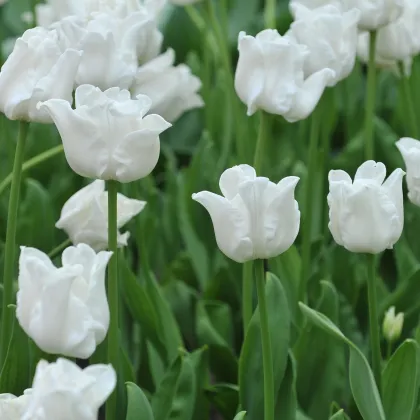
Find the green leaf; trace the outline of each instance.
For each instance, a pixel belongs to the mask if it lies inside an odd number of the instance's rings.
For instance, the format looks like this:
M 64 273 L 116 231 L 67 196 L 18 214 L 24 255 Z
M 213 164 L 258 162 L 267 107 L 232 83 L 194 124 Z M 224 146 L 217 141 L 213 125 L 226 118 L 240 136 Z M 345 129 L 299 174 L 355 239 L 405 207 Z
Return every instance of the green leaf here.
M 178 356 L 165 374 L 161 382 L 158 386 L 156 392 L 153 396 L 151 401 L 151 405 L 155 420 L 165 420 L 169 419 L 173 403 L 177 389 L 177 385 L 180 378 L 181 372 L 183 365 L 183 356 Z
M 242 411 L 238 413 L 233 420 L 244 420 L 246 417 L 246 413 L 247 415 L 246 411 Z
M 29 388 L 31 383 L 30 371 L 31 367 L 29 339 L 18 323 L 16 317 L 13 317 L 13 328 L 5 361 L 0 373 L 0 393 L 11 393 L 15 395 L 21 395 L 25 389 Z M 8 310 L 15 312 L 16 308 L 15 305 L 9 305 Z
M 235 414 L 237 410 L 239 402 L 239 390 L 238 386 L 231 384 L 217 384 L 206 389 L 206 394 L 208 398 L 211 402 L 217 409 L 221 413 L 224 418 L 228 419 L 232 418 Z
M 417 400 L 418 389 L 419 385 L 417 382 L 417 373 L 419 366 L 419 353 L 420 349 L 418 345 L 415 341 L 410 339 L 405 341 L 396 351 L 388 362 L 383 373 L 383 394 L 384 408 L 387 420 L 410 420 Z
M 329 334 L 348 345 L 350 350 L 350 361 L 349 366 L 350 384 L 354 399 L 359 410 L 364 420 L 385 420 L 385 415 L 377 387 L 370 366 L 362 352 L 349 340 L 345 336 L 331 320 L 324 315 L 312 309 L 300 302 L 299 305 L 304 314 L 307 316 L 308 321 L 322 329 Z
M 346 418 L 345 414 L 343 410 L 338 411 L 338 412 L 331 416 L 329 420 L 346 420 Z
M 282 383 L 281 384 L 276 403 L 276 418 L 284 420 L 295 420 L 296 416 L 297 404 L 297 399 L 295 386 L 296 384 L 296 367 L 295 362 L 293 356 L 291 352 L 289 352 L 289 356 L 287 366 Z
M 208 345 L 210 353 L 210 363 L 212 371 L 218 380 L 232 383 L 237 381 L 238 363 L 236 357 L 232 350 L 233 330 L 233 324 L 231 311 L 229 306 L 221 302 L 200 300 L 197 305 L 196 324 L 198 342 L 200 346 Z
M 148 400 L 141 388 L 135 384 L 131 382 L 126 382 L 128 406 L 127 404 L 127 413 L 126 420 L 155 420 L 153 414 L 152 409 Z
M 239 361 L 239 376 L 240 398 L 241 407 L 247 411 L 247 418 L 250 420 L 260 420 L 264 418 L 263 397 L 263 377 L 262 354 L 259 311 L 257 307 L 252 318 L 246 334 Z M 267 298 L 267 306 L 273 358 L 273 367 L 275 382 L 275 396 L 279 392 L 280 386 L 286 369 L 288 358 L 288 351 L 290 336 L 290 316 L 286 296 L 282 285 L 279 279 L 271 273 L 267 273 L 267 280 L 265 289 Z

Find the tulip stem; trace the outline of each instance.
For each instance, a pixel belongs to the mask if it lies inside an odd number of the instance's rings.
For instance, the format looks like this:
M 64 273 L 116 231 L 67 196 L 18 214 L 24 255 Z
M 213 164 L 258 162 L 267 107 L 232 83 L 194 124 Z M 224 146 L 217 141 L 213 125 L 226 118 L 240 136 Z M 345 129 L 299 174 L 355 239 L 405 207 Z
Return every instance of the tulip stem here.
M 265 1 L 264 20 L 266 29 L 276 29 L 276 0 L 267 0 Z
M 399 69 L 401 74 L 403 89 L 407 110 L 409 123 L 410 125 L 411 135 L 416 139 L 420 140 L 418 128 L 417 117 L 410 86 L 409 79 L 404 73 L 404 66 L 402 62 L 399 62 Z
M 19 131 L 15 154 L 9 201 L 4 259 L 3 292 L 2 321 L 0 330 L 0 370 L 5 360 L 14 322 L 13 317 L 15 312 L 7 307 L 14 302 L 14 297 L 13 288 L 15 277 L 14 273 L 15 263 L 16 234 L 18 210 L 21 182 L 23 161 L 26 141 L 29 127 L 29 123 L 22 121 L 19 124 Z
M 308 158 L 308 165 L 306 177 L 304 205 L 304 223 L 302 231 L 302 254 L 301 275 L 299 287 L 299 299 L 304 302 L 306 301 L 306 292 L 308 279 L 310 275 L 311 259 L 311 245 L 312 229 L 313 181 L 316 175 L 317 153 L 319 134 L 319 126 L 318 111 L 316 108 L 311 117 L 311 123 Z
M 260 113 L 260 118 L 259 133 L 255 150 L 254 159 L 254 168 L 258 176 L 262 170 L 263 165 L 264 161 L 264 154 L 269 133 L 269 115 L 262 111 Z
M 112 180 L 107 182 L 108 198 L 108 235 L 109 249 L 113 254 L 108 265 L 108 298 L 110 314 L 110 321 L 107 344 L 108 350 L 108 361 L 114 368 L 118 374 L 119 347 L 118 308 L 118 297 L 119 293 L 118 280 L 118 259 L 117 236 L 117 202 L 118 182 Z M 117 417 L 117 394 L 115 390 L 106 403 L 106 420 L 115 420 Z
M 246 335 L 247 329 L 253 313 L 253 261 L 248 261 L 243 264 L 243 273 L 242 306 L 243 324 L 243 328 L 244 338 Z
M 271 344 L 269 328 L 265 289 L 265 279 L 264 260 L 259 259 L 254 261 L 255 275 L 257 285 L 258 301 L 258 305 L 260 317 L 262 350 L 263 360 L 264 384 L 264 420 L 274 420 L 274 388 L 273 365 Z
M 369 253 L 367 256 L 368 282 L 368 297 L 369 315 L 370 337 L 371 349 L 372 367 L 377 386 L 380 393 L 381 393 L 381 361 L 380 338 L 377 307 L 376 284 L 375 255 Z
M 365 110 L 365 160 L 370 160 L 374 158 L 374 134 L 373 125 L 375 113 L 376 84 L 376 64 L 375 60 L 377 32 L 371 30 L 369 40 L 369 56 L 368 67 L 367 92 Z
M 51 260 L 58 256 L 65 248 L 69 247 L 72 243 L 70 239 L 68 238 L 50 251 L 48 255 L 48 256 Z

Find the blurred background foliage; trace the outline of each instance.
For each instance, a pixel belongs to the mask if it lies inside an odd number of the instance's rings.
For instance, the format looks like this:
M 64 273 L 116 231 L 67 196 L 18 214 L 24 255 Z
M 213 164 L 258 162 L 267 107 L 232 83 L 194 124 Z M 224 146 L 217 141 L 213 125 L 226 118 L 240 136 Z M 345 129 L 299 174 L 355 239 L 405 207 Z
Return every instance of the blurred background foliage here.
M 191 194 L 205 189 L 216 191 L 218 179 L 225 168 L 242 163 L 252 163 L 259 117 L 247 118 L 245 107 L 237 102 L 233 108 L 225 95 L 232 87 L 232 76 L 225 74 L 220 58 L 209 51 L 206 32 L 201 31 L 186 10 L 169 5 L 162 16 L 161 26 L 164 36 L 164 48 L 175 48 L 178 62 L 187 62 L 203 82 L 202 94 L 207 107 L 186 114 L 161 136 L 162 153 L 158 166 L 148 178 L 124 186 L 122 193 L 148 201 L 146 208 L 129 226 L 132 238 L 124 253 L 127 263 L 121 266 L 121 289 L 124 302 L 121 309 L 124 370 L 126 377 L 152 393 L 181 346 L 191 353 L 183 361 L 179 385 L 179 407 L 172 410 L 171 419 L 183 418 L 179 412 L 190 409 L 192 420 L 208 418 L 203 412 L 217 411 L 219 418 L 233 419 L 238 403 L 238 354 L 243 338 L 241 324 L 241 266 L 225 258 L 217 248 L 210 219 L 204 209 L 191 200 Z M 298 339 L 299 316 L 296 300 L 300 269 L 299 238 L 296 244 L 283 255 L 270 261 L 269 270 L 279 277 L 287 294 L 292 323 L 292 345 L 297 363 L 296 391 L 302 419 L 320 420 L 329 417 L 330 401 L 336 401 L 336 407 L 345 407 L 354 420 L 359 417 L 351 399 L 346 372 L 346 349 L 314 328 Z M 328 219 L 326 204 L 327 184 L 323 173 L 313 183 L 322 186 L 324 193 L 313 206 L 313 261 L 310 284 L 310 305 L 329 316 L 351 340 L 366 350 L 367 313 L 365 276 L 361 256 L 349 253 L 333 243 L 326 227 Z M 71 171 L 61 153 L 25 173 L 18 227 L 18 244 L 35 247 L 48 252 L 67 238 L 55 226 L 64 202 L 83 185 L 83 179 Z M 363 139 L 364 103 L 366 79 L 364 65 L 358 62 L 351 76 L 333 89 L 327 90 L 318 108 L 323 112 L 322 138 L 331 140 L 331 153 L 325 156 L 323 146 L 319 151 L 319 159 L 326 159 L 330 168 L 344 169 L 352 174 L 363 161 Z M 411 335 L 417 326 L 420 310 L 418 295 L 420 288 L 420 210 L 406 202 L 406 231 L 393 251 L 388 251 L 381 257 L 379 287 L 381 315 L 392 304 L 406 314 L 405 335 Z M 382 70 L 378 78 L 375 125 L 376 160 L 385 162 L 389 173 L 403 163 L 394 141 L 409 135 L 400 81 L 391 71 Z M 309 125 L 307 121 L 291 124 L 273 116 L 271 138 L 265 154 L 263 175 L 275 181 L 287 175 L 298 175 L 305 181 Z M 229 0 L 227 31 L 231 62 L 237 61 L 237 37 L 240 29 L 254 35 L 263 28 L 262 0 Z M 32 6 L 27 0 L 10 0 L 0 10 L 0 40 L 7 43 L 28 28 L 20 16 Z M 10 173 L 13 162 L 17 125 L 0 116 L 0 182 Z M 27 160 L 60 144 L 60 138 L 54 126 L 32 124 L 26 154 Z M 9 189 L 0 189 L 0 251 L 4 243 Z M 291 21 L 287 0 L 278 1 L 277 29 L 284 34 Z M 420 107 L 420 62 L 415 60 L 410 81 L 417 109 Z M 194 10 L 208 23 L 207 10 L 203 3 Z M 156 277 L 148 278 L 147 263 Z M 298 185 L 298 202 L 303 191 Z M 99 350 L 94 358 L 102 360 Z M 207 362 L 212 376 L 206 374 Z

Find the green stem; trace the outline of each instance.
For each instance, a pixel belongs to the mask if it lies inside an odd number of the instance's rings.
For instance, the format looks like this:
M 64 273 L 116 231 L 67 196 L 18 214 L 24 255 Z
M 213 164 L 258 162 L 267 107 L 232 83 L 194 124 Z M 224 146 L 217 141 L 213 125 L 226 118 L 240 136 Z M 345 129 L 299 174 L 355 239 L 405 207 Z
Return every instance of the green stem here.
M 404 95 L 408 114 L 408 119 L 412 136 L 416 139 L 420 139 L 419 136 L 419 132 L 418 127 L 416 110 L 414 104 L 409 78 L 404 74 L 404 66 L 402 62 L 399 62 L 399 67 L 401 75 Z
M 265 290 L 265 283 L 264 260 L 255 260 L 254 263 L 258 297 L 258 303 L 260 318 L 263 361 L 264 383 L 264 420 L 274 420 L 274 385 L 273 368 L 272 353 L 268 319 L 268 315 Z
M 275 29 L 276 27 L 276 0 L 265 0 L 264 18 L 265 26 L 268 29 Z
M 268 138 L 269 132 L 269 120 L 270 116 L 263 111 L 260 111 L 260 120 L 259 131 L 254 157 L 254 168 L 258 176 L 262 170 L 264 159 L 265 150 Z
M 317 153 L 319 134 L 319 121 L 317 109 L 315 110 L 311 117 L 310 142 L 308 156 L 308 166 L 306 178 L 304 205 L 304 223 L 302 229 L 302 258 L 301 275 L 299 287 L 299 299 L 302 301 L 306 301 L 306 295 L 307 283 L 310 275 L 311 261 L 311 247 L 312 225 L 312 211 L 311 211 L 313 204 L 313 181 L 316 175 Z
M 368 70 L 367 87 L 367 91 L 365 113 L 365 160 L 370 160 L 374 158 L 374 132 L 373 127 L 375 112 L 376 84 L 376 64 L 375 60 L 376 42 L 377 35 L 376 31 L 370 31 L 369 52 Z
M 391 357 L 392 353 L 393 345 L 392 341 L 387 341 L 386 354 L 386 360 L 389 360 Z
M 249 323 L 252 317 L 253 311 L 253 261 L 250 261 L 243 264 L 243 271 L 242 300 L 243 329 L 244 337 L 245 337 Z
M 377 307 L 376 284 L 375 255 L 369 254 L 367 255 L 368 281 L 368 299 L 369 315 L 370 337 L 371 349 L 372 367 L 377 386 L 380 393 L 381 393 L 381 360 L 380 339 L 380 335 L 378 317 Z
M 66 239 L 66 240 L 53 249 L 52 249 L 48 255 L 48 256 L 51 260 L 58 256 L 61 252 L 72 244 L 72 243 L 70 239 Z
M 4 288 L 3 293 L 2 320 L 0 335 L 0 365 L 2 367 L 6 356 L 13 325 L 13 320 L 14 312 L 7 307 L 14 302 L 13 287 L 14 279 L 16 236 L 17 221 L 23 162 L 26 141 L 29 125 L 29 123 L 21 121 L 19 127 L 19 131 L 17 144 L 15 154 L 11 190 L 9 200 L 4 261 L 4 267 L 3 284 Z
M 107 181 L 108 199 L 108 236 L 109 248 L 113 253 L 108 265 L 108 298 L 110 314 L 110 322 L 107 340 L 108 354 L 108 361 L 118 373 L 119 347 L 119 339 L 118 316 L 119 312 L 118 305 L 118 297 L 119 293 L 118 280 L 118 259 L 117 236 L 117 203 L 118 181 Z M 117 394 L 115 390 L 106 403 L 106 420 L 115 420 L 117 417 Z
M 63 146 L 59 145 L 48 150 L 30 159 L 23 164 L 22 169 L 22 173 L 57 155 L 63 152 Z M 0 196 L 12 181 L 14 173 L 12 171 L 0 184 Z

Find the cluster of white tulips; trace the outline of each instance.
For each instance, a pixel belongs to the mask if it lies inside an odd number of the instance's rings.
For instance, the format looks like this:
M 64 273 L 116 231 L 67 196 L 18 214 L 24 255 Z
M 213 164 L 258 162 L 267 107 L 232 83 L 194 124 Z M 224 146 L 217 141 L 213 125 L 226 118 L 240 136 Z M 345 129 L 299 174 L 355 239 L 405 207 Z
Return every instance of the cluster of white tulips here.
M 120 229 L 144 209 L 146 202 L 126 197 L 118 192 L 119 183 L 134 182 L 151 174 L 160 156 L 160 135 L 187 111 L 205 106 L 199 92 L 201 83 L 186 64 L 175 65 L 174 50 L 161 51 L 163 37 L 158 26 L 165 0 L 50 0 L 36 6 L 36 27 L 28 30 L 19 38 L 0 71 L 0 110 L 9 120 L 20 120 L 20 126 L 9 206 L 3 284 L 3 300 L 0 349 L 0 365 L 4 364 L 15 316 L 22 329 L 44 353 L 87 360 L 107 338 L 108 365 L 92 365 L 83 370 L 72 361 L 63 358 L 51 363 L 40 360 L 32 385 L 22 396 L 0 394 L 0 420 L 92 420 L 97 418 L 99 408 L 107 400 L 107 420 L 118 420 L 116 392 L 119 337 L 118 320 L 118 248 L 129 245 L 129 232 L 121 233 Z M 378 254 L 393 247 L 402 235 L 404 224 L 402 169 L 396 169 L 386 178 L 385 164 L 375 161 L 372 130 L 375 105 L 375 66 L 404 66 L 400 77 L 409 77 L 412 58 L 420 52 L 420 2 L 416 0 L 291 0 L 290 8 L 294 21 L 283 36 L 274 28 L 266 28 L 254 37 L 241 31 L 238 40 L 239 59 L 234 79 L 234 88 L 238 97 L 246 105 L 248 117 L 259 112 L 261 127 L 273 113 L 291 123 L 312 118 L 310 150 L 317 150 L 323 116 L 317 107 L 325 90 L 335 86 L 350 75 L 358 56 L 369 64 L 366 101 L 365 162 L 361 163 L 353 179 L 344 170 L 333 170 L 328 173 L 329 193 L 323 199 L 329 206 L 329 229 L 336 243 L 354 253 Z M 263 171 L 264 147 L 271 130 L 261 129 L 256 148 L 254 167 L 240 162 L 221 173 L 219 184 L 222 196 L 205 190 L 192 195 L 210 214 L 218 247 L 227 257 L 239 263 L 255 262 L 265 377 L 270 378 L 273 363 L 268 330 L 264 326 L 268 321 L 263 260 L 273 258 L 287 251 L 294 243 L 300 231 L 301 215 L 294 193 L 300 177 L 289 176 L 276 183 L 257 175 Z M 55 226 L 66 232 L 72 245 L 63 250 L 60 267 L 56 267 L 48 255 L 37 249 L 20 245 L 17 295 L 13 291 L 17 216 L 23 152 L 30 122 L 57 125 L 68 164 L 75 173 L 93 181 L 68 199 Z M 310 154 L 304 192 L 302 234 L 303 271 L 299 299 L 306 302 L 306 285 L 311 262 L 310 215 L 313 193 L 310 180 L 315 176 L 315 154 Z M 409 201 L 420 207 L 420 141 L 406 137 L 395 143 L 406 164 Z M 377 343 L 379 337 L 373 278 L 369 278 L 369 308 L 371 312 L 372 369 L 380 390 L 380 354 Z M 395 316 L 395 308 L 391 308 L 382 327 L 390 342 L 401 334 L 403 315 Z M 264 420 L 274 420 L 274 384 L 267 379 L 264 391 Z M 104 284 L 108 266 L 108 288 Z M 194 1 L 174 1 L 175 5 Z

